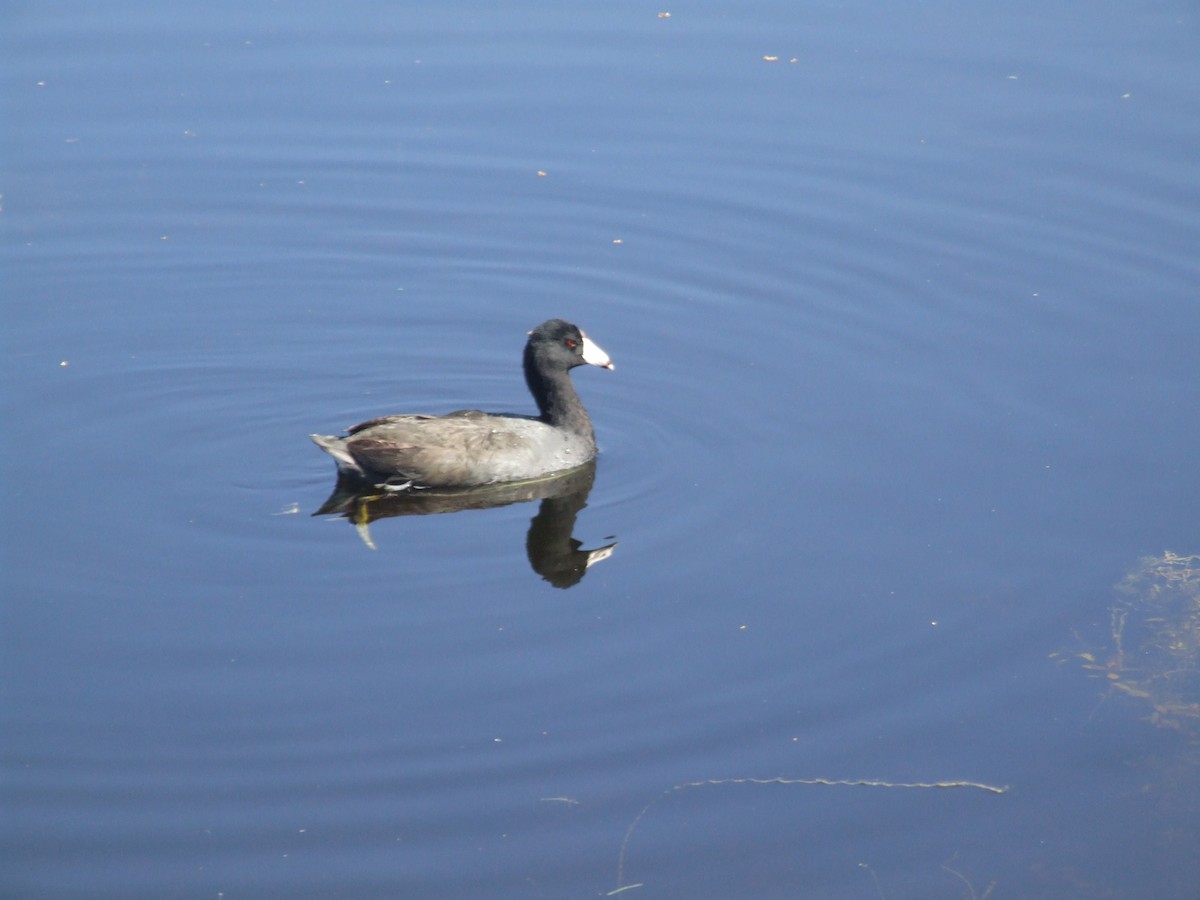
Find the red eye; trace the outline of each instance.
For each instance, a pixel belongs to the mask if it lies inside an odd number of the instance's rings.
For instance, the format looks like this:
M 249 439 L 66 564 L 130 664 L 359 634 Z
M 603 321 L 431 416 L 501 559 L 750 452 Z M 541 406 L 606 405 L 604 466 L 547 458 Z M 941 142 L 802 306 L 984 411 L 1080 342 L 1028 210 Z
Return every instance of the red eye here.
M 568 338 L 564 340 L 568 347 L 573 349 L 577 346 L 577 342 L 574 339 Z

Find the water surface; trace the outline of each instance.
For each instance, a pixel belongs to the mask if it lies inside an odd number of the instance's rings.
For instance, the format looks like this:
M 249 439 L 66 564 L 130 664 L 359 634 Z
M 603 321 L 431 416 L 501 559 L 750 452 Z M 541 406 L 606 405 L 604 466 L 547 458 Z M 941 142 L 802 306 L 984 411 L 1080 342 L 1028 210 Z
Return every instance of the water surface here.
M 1199 877 L 1195 716 L 1155 714 L 1146 644 L 1138 667 L 1118 649 L 1156 608 L 1114 587 L 1146 557 L 1198 554 L 1197 189 L 1197 19 L 1189 5 L 847 5 L 762 2 L 677 9 L 605 4 L 211 4 L 193 11 L 129 2 L 15 8 L 1 37 L 5 453 L 2 893 L 16 897 L 596 897 L 622 888 L 629 897 L 1191 897 Z M 594 482 L 568 531 L 583 549 L 617 546 L 567 587 L 546 579 L 528 550 L 541 500 L 443 514 L 382 516 L 364 528 L 316 512 L 333 486 L 333 466 L 305 437 L 387 412 L 532 411 L 518 368 L 524 332 L 551 315 L 579 322 L 618 366 L 574 374 L 602 443 Z

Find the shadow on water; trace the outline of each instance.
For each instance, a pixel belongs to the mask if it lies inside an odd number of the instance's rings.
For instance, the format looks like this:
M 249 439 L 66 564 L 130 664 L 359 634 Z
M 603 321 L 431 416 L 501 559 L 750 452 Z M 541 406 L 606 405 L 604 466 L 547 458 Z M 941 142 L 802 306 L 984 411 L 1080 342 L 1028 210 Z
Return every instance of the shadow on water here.
M 418 516 L 487 509 L 540 500 L 539 510 L 531 521 L 526 540 L 526 549 L 531 568 L 554 587 L 569 588 L 579 583 L 589 567 L 613 555 L 617 541 L 592 549 L 582 549 L 582 543 L 572 536 L 577 516 L 585 507 L 594 482 L 596 465 L 594 460 L 568 472 L 535 481 L 501 484 L 458 490 L 431 489 L 386 493 L 353 480 L 340 477 L 330 495 L 313 516 L 334 515 L 343 517 L 356 527 L 364 543 L 371 549 L 376 549 L 368 527 L 377 520 L 401 516 Z

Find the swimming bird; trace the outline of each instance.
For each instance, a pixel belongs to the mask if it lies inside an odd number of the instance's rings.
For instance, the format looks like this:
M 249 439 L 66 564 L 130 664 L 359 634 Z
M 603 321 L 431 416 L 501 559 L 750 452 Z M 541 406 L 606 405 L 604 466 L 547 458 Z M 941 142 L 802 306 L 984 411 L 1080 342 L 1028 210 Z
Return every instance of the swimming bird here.
M 591 460 L 597 454 L 593 426 L 568 373 L 584 363 L 611 370 L 615 367 L 607 354 L 578 327 L 561 319 L 550 319 L 529 332 L 523 355 L 524 378 L 537 406 L 539 415 L 491 414 L 476 410 L 462 410 L 439 416 L 417 414 L 380 416 L 349 428 L 345 436 L 309 435 L 313 441 L 336 460 L 340 476 L 394 491 L 413 489 L 462 488 L 534 479 L 574 468 Z

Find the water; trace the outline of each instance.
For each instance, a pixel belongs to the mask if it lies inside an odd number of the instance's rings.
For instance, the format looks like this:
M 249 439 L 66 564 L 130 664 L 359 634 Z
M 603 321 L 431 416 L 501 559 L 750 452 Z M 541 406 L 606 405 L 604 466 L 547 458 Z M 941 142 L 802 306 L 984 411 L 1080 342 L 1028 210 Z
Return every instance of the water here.
M 1197 400 L 1197 17 L 1186 4 L 1070 6 L 695 4 L 683 9 L 604 5 L 249 4 L 183 10 L 133 3 L 17 7 L 7 13 L 0 52 L 6 415 L 3 640 L 3 892 L 10 897 L 599 897 L 951 897 L 1191 897 L 1199 877 L 1195 716 L 1155 726 L 1148 700 L 1115 690 L 1078 653 L 1112 660 L 1114 586 L 1146 556 L 1198 553 Z M 550 315 L 578 321 L 618 366 L 574 374 L 603 446 L 593 484 L 569 531 L 585 550 L 617 545 L 568 587 L 547 582 L 526 549 L 539 501 L 437 515 L 381 517 L 364 529 L 317 511 L 332 486 L 333 465 L 306 439 L 387 411 L 531 410 L 517 366 L 524 332 Z

